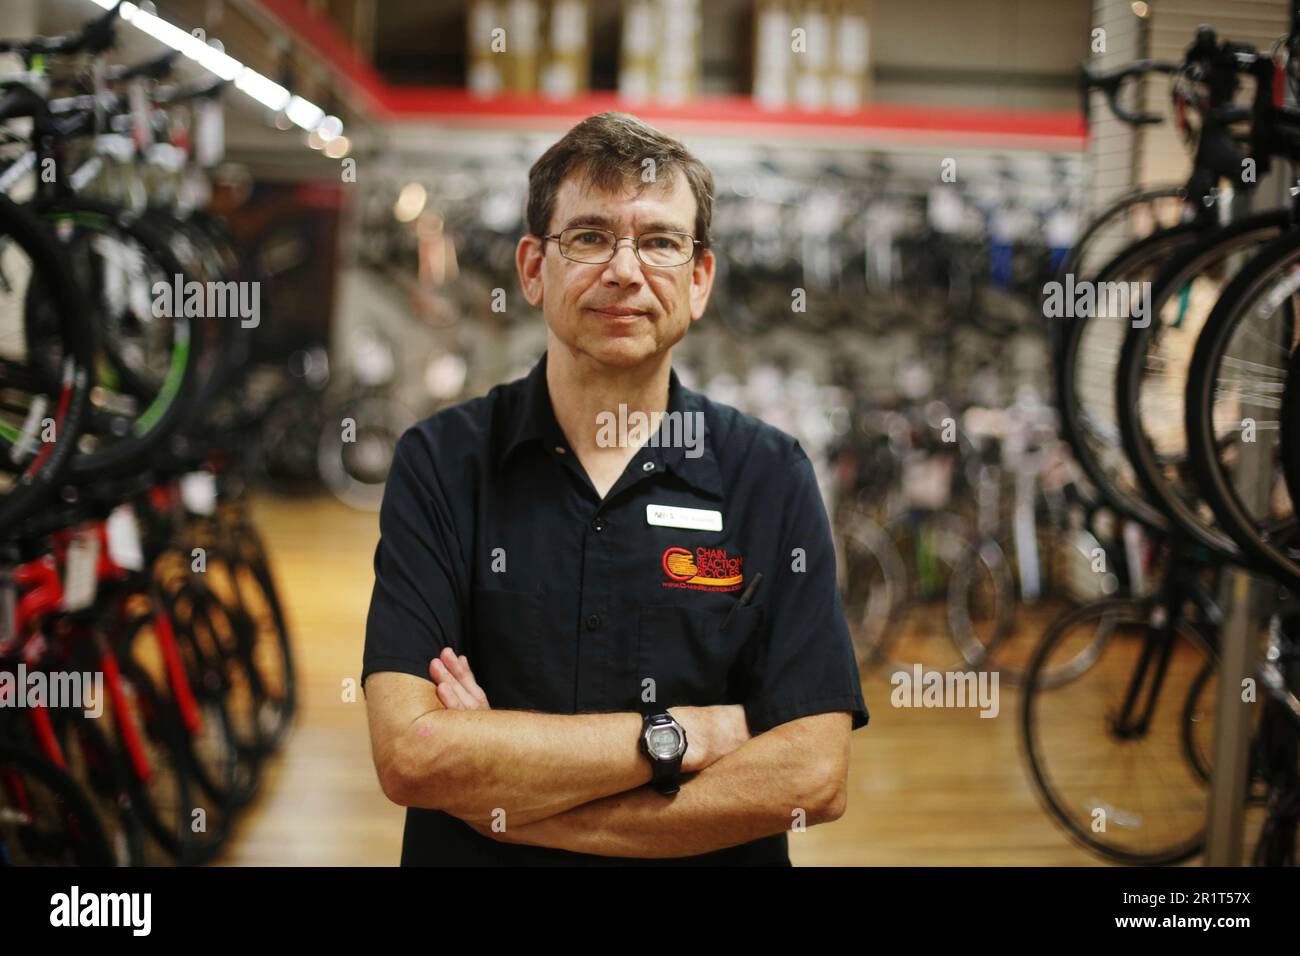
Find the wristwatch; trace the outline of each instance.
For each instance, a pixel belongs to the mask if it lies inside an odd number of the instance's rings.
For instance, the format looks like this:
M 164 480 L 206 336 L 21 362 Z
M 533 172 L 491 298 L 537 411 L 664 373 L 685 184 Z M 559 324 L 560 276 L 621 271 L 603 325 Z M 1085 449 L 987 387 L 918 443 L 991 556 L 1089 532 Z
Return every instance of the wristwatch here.
M 653 774 L 651 784 L 660 794 L 673 795 L 679 790 L 682 760 L 687 748 L 686 730 L 669 714 L 664 712 L 644 715 L 639 742 L 640 749 L 650 762 Z

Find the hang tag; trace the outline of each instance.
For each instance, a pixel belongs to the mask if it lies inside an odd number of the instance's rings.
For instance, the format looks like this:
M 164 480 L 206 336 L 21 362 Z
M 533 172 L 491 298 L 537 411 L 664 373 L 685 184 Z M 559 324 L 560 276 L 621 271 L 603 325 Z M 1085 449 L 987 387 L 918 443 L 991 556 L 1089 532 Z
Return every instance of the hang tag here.
M 657 526 L 708 531 L 721 531 L 723 527 L 721 511 L 673 506 L 649 504 L 646 508 L 647 524 Z
M 154 143 L 153 131 L 150 122 L 150 108 L 143 80 L 138 79 L 131 82 L 128 93 L 128 98 L 132 120 L 132 136 L 137 149 L 143 151 Z
M 934 457 L 905 462 L 903 473 L 903 486 L 905 497 L 909 504 L 924 509 L 941 510 L 947 507 L 951 497 L 953 470 L 952 459 L 945 457 Z
M 204 471 L 186 473 L 181 479 L 180 487 L 182 500 L 187 510 L 193 514 L 208 516 L 213 515 L 216 510 L 217 494 L 214 474 Z
M 97 530 L 93 527 L 79 529 L 67 549 L 64 572 L 64 598 L 63 609 L 70 612 L 86 609 L 92 605 L 96 595 L 99 542 Z
M 196 105 L 193 136 L 195 157 L 199 165 L 205 168 L 217 166 L 223 161 L 225 156 L 224 113 L 220 102 L 206 97 Z
M 121 504 L 110 513 L 107 522 L 107 542 L 109 555 L 114 564 L 123 569 L 135 571 L 143 570 L 144 562 L 139 525 L 131 504 Z

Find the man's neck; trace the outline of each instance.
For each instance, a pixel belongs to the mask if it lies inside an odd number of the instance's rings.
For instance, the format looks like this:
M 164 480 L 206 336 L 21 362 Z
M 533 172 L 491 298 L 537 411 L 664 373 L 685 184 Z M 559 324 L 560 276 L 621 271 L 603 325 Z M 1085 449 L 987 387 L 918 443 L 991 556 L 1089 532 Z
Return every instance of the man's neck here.
M 658 425 L 658 414 L 667 410 L 671 364 L 671 349 L 654 361 L 622 370 L 599 365 L 581 353 L 574 353 L 551 335 L 548 347 L 546 375 L 549 394 L 558 424 L 579 456 L 607 450 L 598 440 L 603 422 L 635 421 L 631 416 L 636 412 L 643 412 L 652 424 L 651 433 Z M 640 445 L 649 438 L 649 433 L 638 436 L 630 435 L 630 444 Z M 620 404 L 625 405 L 625 412 L 620 414 Z

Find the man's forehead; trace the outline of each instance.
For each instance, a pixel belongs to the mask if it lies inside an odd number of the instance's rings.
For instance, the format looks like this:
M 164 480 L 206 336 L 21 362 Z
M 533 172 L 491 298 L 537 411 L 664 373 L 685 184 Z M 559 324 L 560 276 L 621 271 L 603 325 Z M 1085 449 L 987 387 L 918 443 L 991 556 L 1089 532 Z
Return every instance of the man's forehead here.
M 613 189 L 606 189 L 589 182 L 583 170 L 577 170 L 566 178 L 557 192 L 554 216 L 558 227 L 576 216 L 598 215 L 608 218 L 620 218 L 627 214 L 644 218 L 648 215 L 669 216 L 682 219 L 681 225 L 689 229 L 694 226 L 695 199 L 684 177 L 674 169 L 648 183 L 633 175 Z

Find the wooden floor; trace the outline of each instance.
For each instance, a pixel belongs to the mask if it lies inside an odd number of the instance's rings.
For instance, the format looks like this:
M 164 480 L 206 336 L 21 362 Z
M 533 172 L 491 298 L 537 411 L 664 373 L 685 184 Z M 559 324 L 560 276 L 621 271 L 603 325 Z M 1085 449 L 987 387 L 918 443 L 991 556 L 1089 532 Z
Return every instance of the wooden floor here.
M 301 713 L 282 754 L 270 762 L 259 799 L 243 818 L 221 862 L 233 865 L 390 865 L 398 862 L 404 810 L 388 802 L 378 787 L 370 757 L 363 698 L 344 702 L 344 682 L 359 676 L 377 530 L 376 517 L 352 511 L 330 499 L 261 498 L 254 510 L 270 549 L 294 635 L 301 682 Z M 869 679 L 863 688 L 872 716 L 870 726 L 854 732 L 848 810 L 839 821 L 790 835 L 791 853 L 795 865 L 1094 865 L 1100 861 L 1074 846 L 1042 811 L 1027 779 L 1017 740 L 1018 692 L 1003 687 L 998 717 L 982 719 L 975 710 L 891 708 L 890 686 L 882 677 Z

